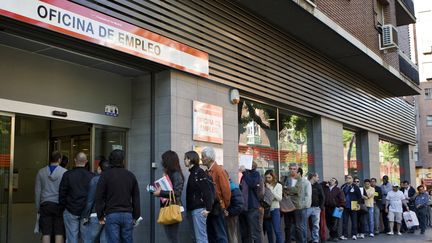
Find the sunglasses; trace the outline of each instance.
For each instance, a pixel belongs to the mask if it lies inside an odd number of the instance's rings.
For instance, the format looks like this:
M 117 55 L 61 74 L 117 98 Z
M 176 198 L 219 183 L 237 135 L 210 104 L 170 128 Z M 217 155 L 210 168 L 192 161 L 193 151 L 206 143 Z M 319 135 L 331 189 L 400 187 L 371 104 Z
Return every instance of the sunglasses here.
M 360 181 L 353 181 L 356 183 L 360 183 Z

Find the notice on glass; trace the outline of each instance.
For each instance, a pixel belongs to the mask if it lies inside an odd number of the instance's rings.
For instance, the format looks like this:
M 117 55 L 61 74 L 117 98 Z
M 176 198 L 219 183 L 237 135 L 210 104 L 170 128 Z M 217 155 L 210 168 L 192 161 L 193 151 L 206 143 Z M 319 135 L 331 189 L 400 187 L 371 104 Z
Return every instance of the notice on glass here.
M 222 107 L 200 102 L 198 101 L 193 101 L 193 140 L 214 143 L 223 144 L 223 109 Z
M 246 169 L 251 170 L 252 168 L 253 156 L 251 155 L 240 155 L 239 162 L 239 168 L 244 167 Z

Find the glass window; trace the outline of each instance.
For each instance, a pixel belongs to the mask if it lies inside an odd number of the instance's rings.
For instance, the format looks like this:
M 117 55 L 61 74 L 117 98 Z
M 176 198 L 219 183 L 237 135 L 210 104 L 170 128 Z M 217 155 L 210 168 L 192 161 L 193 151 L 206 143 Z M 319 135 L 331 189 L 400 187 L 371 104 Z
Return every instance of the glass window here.
M 359 160 L 358 162 L 357 149 L 357 135 L 355 132 L 343 129 L 343 134 L 344 156 L 344 171 L 345 175 L 351 174 L 354 177 L 361 177 L 361 166 Z
M 239 119 L 239 151 L 240 155 L 244 154 L 253 156 L 254 160 L 258 165 L 258 169 L 260 173 L 264 173 L 268 169 L 277 169 L 278 156 L 277 123 L 276 108 L 246 100 L 241 100 L 239 104 L 239 111 L 241 115 Z
M 425 95 L 425 99 L 432 99 L 432 90 L 430 88 L 426 88 L 424 89 Z
M 432 153 L 432 141 L 428 141 L 428 153 Z
M 381 140 L 379 142 L 380 168 L 380 176 L 388 175 L 390 183 L 400 183 L 400 150 L 399 145 L 385 141 Z
M 313 159 L 311 152 L 312 143 L 311 139 L 312 125 L 311 119 L 299 116 L 286 111 L 281 110 L 279 114 L 279 137 L 280 159 L 280 172 L 281 176 L 287 176 L 289 172 L 288 165 L 294 162 L 299 164 L 302 168 L 305 176 L 308 172 Z
M 280 172 L 281 176 L 287 175 L 289 163 L 297 162 L 303 169 L 305 176 L 312 161 L 312 123 L 311 119 L 300 116 L 287 111 L 252 101 L 242 99 L 239 104 L 239 111 L 241 114 L 239 117 L 239 156 L 244 155 L 252 155 L 255 161 L 258 165 L 258 169 L 262 174 L 268 169 L 274 169 L 276 173 Z
M 432 126 L 432 115 L 428 115 L 427 118 L 427 126 Z

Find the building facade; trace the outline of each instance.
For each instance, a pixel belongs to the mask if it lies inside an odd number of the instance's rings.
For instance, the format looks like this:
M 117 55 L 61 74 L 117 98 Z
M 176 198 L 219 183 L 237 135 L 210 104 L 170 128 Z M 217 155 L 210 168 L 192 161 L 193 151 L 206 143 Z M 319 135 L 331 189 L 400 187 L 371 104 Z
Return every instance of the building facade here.
M 432 4 L 428 1 L 416 1 L 416 15 L 418 20 L 416 24 L 417 42 L 418 61 L 420 81 L 420 86 L 422 90 L 421 94 L 416 99 L 417 121 L 418 155 L 418 159 L 416 163 L 417 168 L 417 175 L 419 183 L 422 181 L 428 186 L 432 186 L 432 132 L 431 128 L 432 124 L 431 120 L 432 118 L 432 99 L 431 95 L 432 87 L 432 35 L 429 30 L 429 27 L 432 22 Z
M 415 67 L 404 55 L 411 55 L 401 43 L 406 25 L 416 22 L 411 1 L 363 0 L 339 1 L 310 0 L 240 1 L 85 1 L 27 0 L 19 5 L 13 0 L 0 1 L 0 112 L 1 124 L 0 155 L 1 195 L 0 242 L 36 242 L 38 237 L 32 234 L 35 217 L 33 187 L 37 170 L 46 165 L 49 151 L 57 149 L 72 158 L 77 151 L 85 151 L 91 159 L 91 169 L 114 148 L 126 149 L 127 167 L 138 177 L 144 222 L 134 232 L 137 242 L 162 242 L 166 239 L 162 227 L 155 223 L 160 204 L 144 190 L 146 186 L 162 176 L 160 155 L 171 148 L 182 158 L 185 152 L 211 146 L 216 149 L 218 160 L 236 181 L 240 161 L 256 160 L 261 172 L 272 168 L 281 176 L 286 175 L 288 163 L 297 162 L 307 171 L 317 171 L 325 180 L 335 176 L 341 181 L 347 172 L 365 178 L 389 174 L 392 181 L 415 180 L 415 170 L 412 153 L 416 142 L 415 131 L 414 107 L 400 97 L 418 94 L 420 90 Z M 190 228 L 186 220 L 181 226 L 182 242 L 189 242 Z M 186 178 L 189 172 L 183 167 Z

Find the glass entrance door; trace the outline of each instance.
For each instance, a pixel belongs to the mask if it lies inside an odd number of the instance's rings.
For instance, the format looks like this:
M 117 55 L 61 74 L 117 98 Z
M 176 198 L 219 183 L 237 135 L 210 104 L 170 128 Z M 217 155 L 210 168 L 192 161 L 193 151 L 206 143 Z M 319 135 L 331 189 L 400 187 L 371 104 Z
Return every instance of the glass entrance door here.
M 0 113 L 0 243 L 6 243 L 8 239 L 9 231 L 9 214 L 10 210 L 12 189 L 14 185 L 12 180 L 13 176 L 13 150 L 14 128 L 14 116 L 6 114 Z
M 109 158 L 109 155 L 113 150 L 118 149 L 124 150 L 126 153 L 126 129 L 117 128 L 113 127 L 109 127 L 96 125 L 93 128 L 94 139 L 93 142 L 94 151 L 93 162 L 93 170 L 97 169 L 100 160 Z

